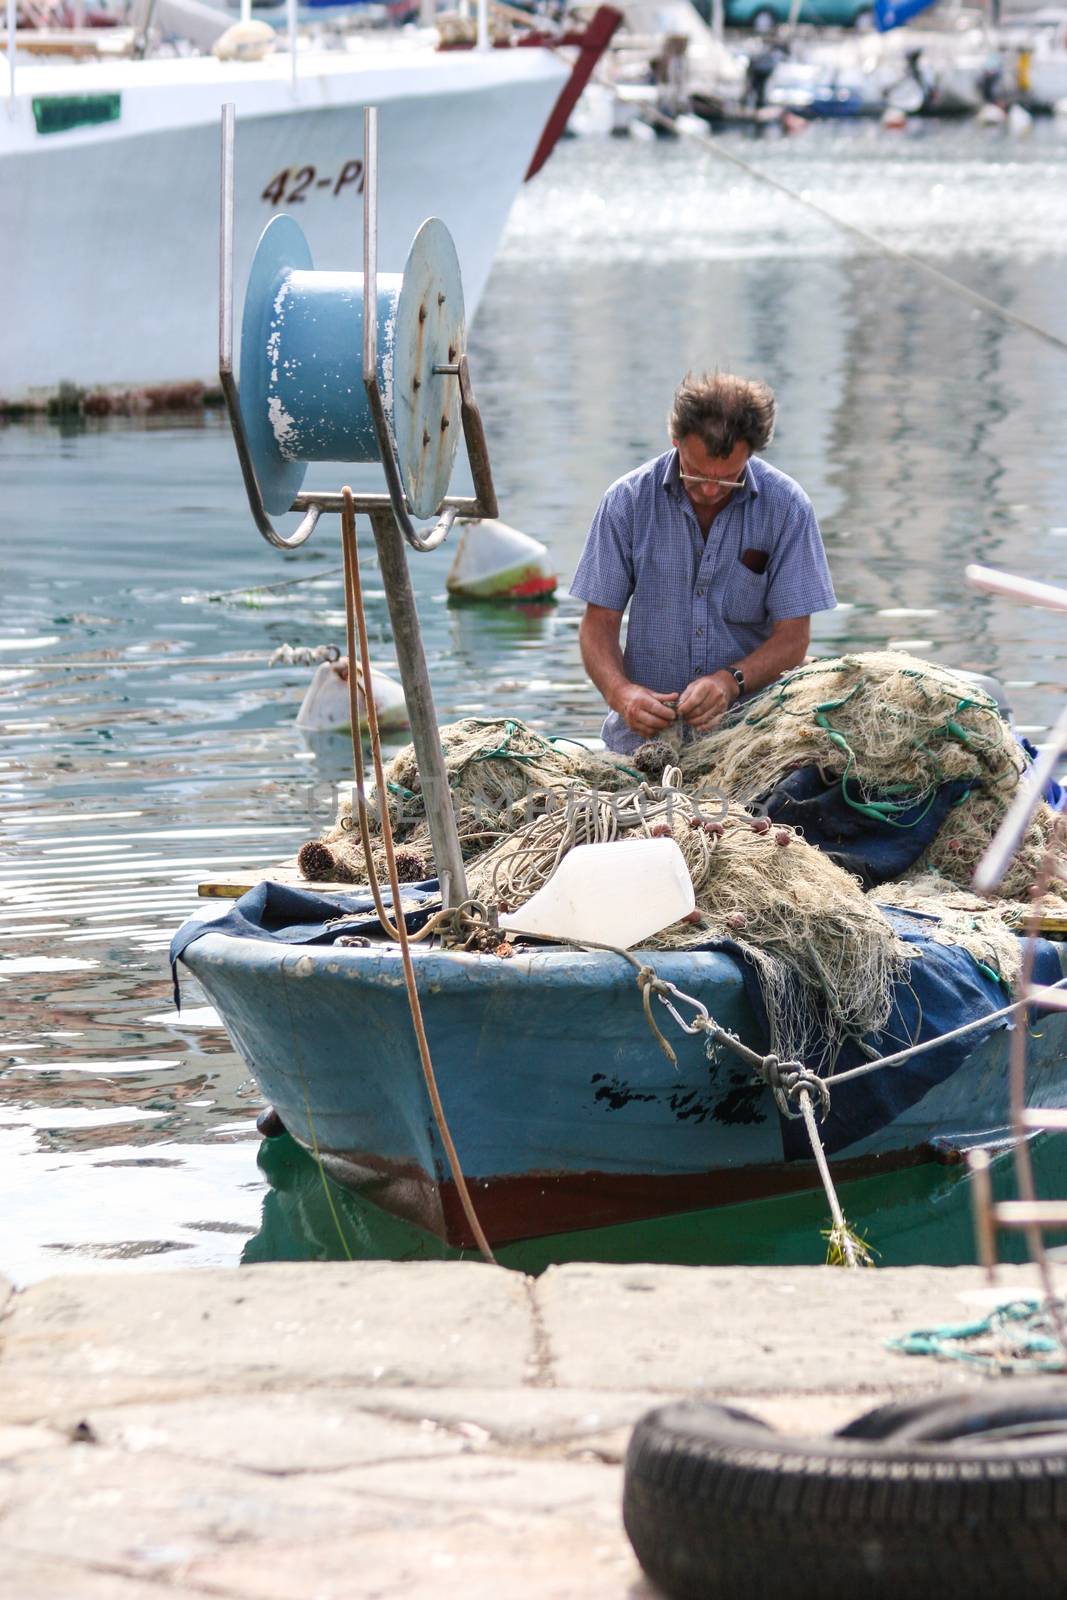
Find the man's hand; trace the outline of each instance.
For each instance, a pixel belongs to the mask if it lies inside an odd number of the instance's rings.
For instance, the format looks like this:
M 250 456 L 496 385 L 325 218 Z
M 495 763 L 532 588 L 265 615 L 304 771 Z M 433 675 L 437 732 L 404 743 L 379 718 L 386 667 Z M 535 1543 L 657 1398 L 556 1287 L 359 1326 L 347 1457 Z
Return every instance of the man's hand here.
M 625 683 L 610 700 L 611 708 L 621 715 L 631 731 L 653 739 L 676 720 L 675 702 L 679 699 L 677 693 L 661 693 L 633 683 Z
M 737 684 L 730 673 L 721 670 L 712 674 L 695 679 L 684 690 L 678 702 L 678 714 L 697 732 L 709 732 L 717 725 L 738 695 Z

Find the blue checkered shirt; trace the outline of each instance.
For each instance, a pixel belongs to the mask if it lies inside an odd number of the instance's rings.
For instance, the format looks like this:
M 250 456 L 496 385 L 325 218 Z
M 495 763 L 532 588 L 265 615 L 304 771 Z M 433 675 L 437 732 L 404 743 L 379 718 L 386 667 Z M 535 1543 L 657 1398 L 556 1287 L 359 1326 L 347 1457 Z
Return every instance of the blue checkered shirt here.
M 834 608 L 836 601 L 816 517 L 807 495 L 791 478 L 754 455 L 745 466 L 745 483 L 715 517 L 705 540 L 679 475 L 677 452 L 673 449 L 621 478 L 607 490 L 595 515 L 570 592 L 588 603 L 621 612 L 630 604 L 623 662 L 628 679 L 658 692 L 682 692 L 691 681 L 741 660 L 768 638 L 777 622 Z M 630 752 L 643 742 L 615 711 L 603 723 L 602 735 L 610 750 Z M 740 558 L 750 551 L 766 553 L 765 571 L 756 572 Z

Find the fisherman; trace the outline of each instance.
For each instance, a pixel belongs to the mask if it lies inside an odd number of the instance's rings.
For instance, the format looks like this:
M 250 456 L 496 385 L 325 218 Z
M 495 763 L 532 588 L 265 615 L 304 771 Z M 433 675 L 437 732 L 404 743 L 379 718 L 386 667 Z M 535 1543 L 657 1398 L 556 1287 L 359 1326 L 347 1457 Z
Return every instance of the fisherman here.
M 625 754 L 657 736 L 687 740 L 712 730 L 739 697 L 752 694 L 804 660 L 809 642 L 811 613 L 834 608 L 836 601 L 817 522 L 810 500 L 797 483 L 759 457 L 772 438 L 776 409 L 775 395 L 765 382 L 719 373 L 699 377 L 689 374 L 677 389 L 668 422 L 672 449 L 623 476 L 607 490 L 595 515 L 570 593 L 587 603 L 579 634 L 584 668 L 611 708 L 601 730 L 608 749 Z M 630 605 L 625 651 L 620 646 L 621 623 Z

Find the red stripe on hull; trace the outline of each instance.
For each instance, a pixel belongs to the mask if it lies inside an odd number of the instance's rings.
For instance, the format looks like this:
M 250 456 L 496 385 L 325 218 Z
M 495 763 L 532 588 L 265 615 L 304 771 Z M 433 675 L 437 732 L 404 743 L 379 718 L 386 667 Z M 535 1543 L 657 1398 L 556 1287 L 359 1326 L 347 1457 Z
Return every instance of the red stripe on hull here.
M 672 1175 L 583 1173 L 531 1174 L 467 1180 L 478 1219 L 491 1243 L 501 1244 L 739 1204 L 817 1189 L 820 1181 L 813 1161 Z M 452 1180 L 438 1182 L 417 1165 L 386 1162 L 370 1155 L 321 1152 L 327 1171 L 341 1183 L 366 1195 L 379 1207 L 427 1230 L 456 1248 L 475 1247 Z M 945 1163 L 952 1155 L 926 1144 L 911 1148 L 832 1162 L 834 1182 L 842 1183 L 931 1162 Z

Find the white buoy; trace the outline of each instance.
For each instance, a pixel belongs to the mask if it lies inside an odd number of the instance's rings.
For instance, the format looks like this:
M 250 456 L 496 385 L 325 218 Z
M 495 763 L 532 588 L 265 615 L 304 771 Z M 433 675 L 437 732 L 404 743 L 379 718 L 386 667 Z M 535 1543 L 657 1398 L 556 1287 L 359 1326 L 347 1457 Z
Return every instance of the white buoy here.
M 975 116 L 976 122 L 984 126 L 1002 126 L 1007 119 L 1007 114 L 1001 106 L 991 102 L 987 102 L 980 107 Z
M 350 728 L 350 706 L 347 677 L 344 673 L 347 662 L 329 662 L 318 665 L 296 718 L 297 726 L 306 733 L 347 732 Z M 372 683 L 379 725 L 384 730 L 404 729 L 410 726 L 402 688 L 389 677 L 372 668 Z M 361 730 L 367 729 L 366 704 L 362 689 L 361 674 L 357 667 L 357 697 Z
M 472 599 L 497 600 L 503 599 L 528 600 L 547 597 L 555 591 L 558 582 L 546 545 L 494 518 L 469 521 L 462 528 L 453 563 L 446 582 L 449 594 Z

